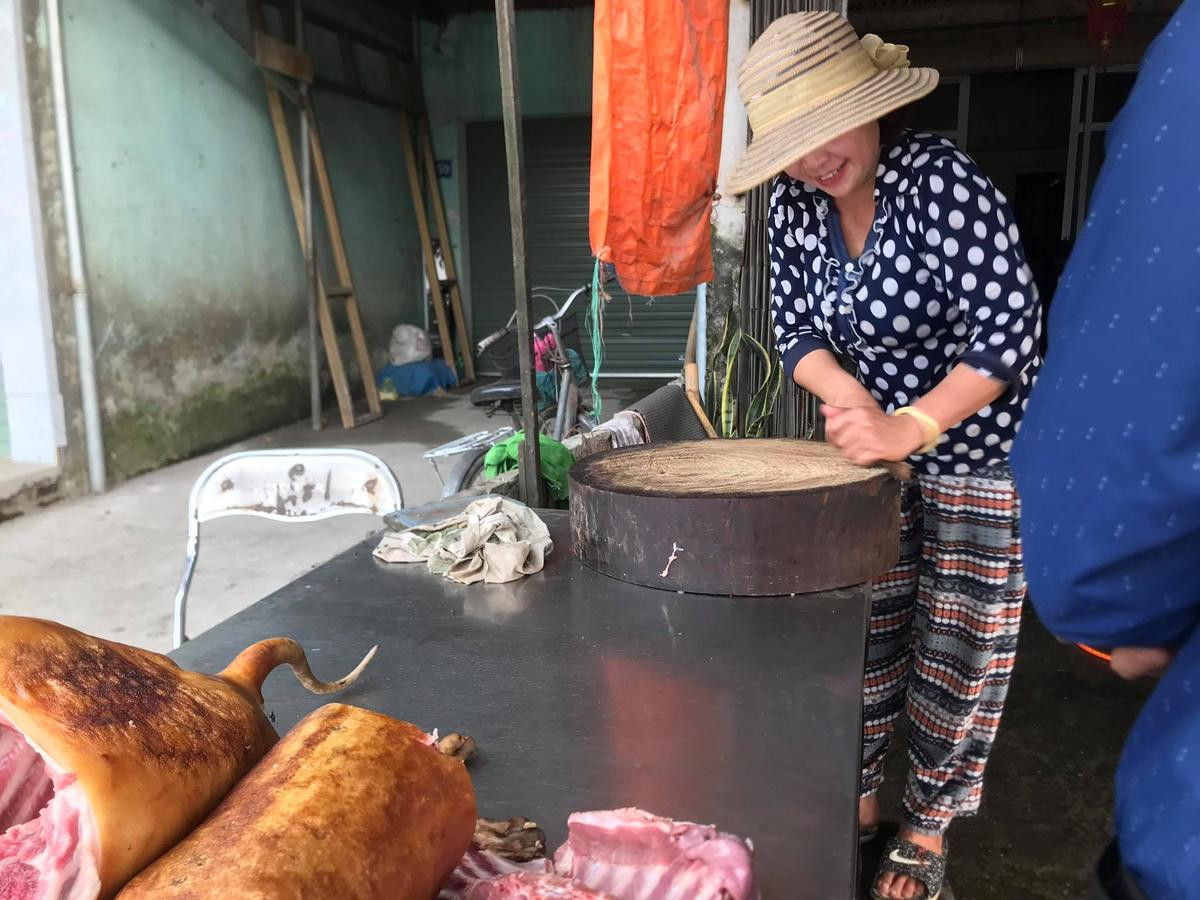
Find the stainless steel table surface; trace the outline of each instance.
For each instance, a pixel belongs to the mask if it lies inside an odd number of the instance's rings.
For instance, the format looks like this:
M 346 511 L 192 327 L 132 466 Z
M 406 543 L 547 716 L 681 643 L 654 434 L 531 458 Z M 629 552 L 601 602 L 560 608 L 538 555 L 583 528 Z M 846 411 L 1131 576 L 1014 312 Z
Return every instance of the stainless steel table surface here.
M 306 648 L 318 678 L 340 678 L 375 643 L 380 651 L 355 686 L 329 699 L 307 694 L 284 666 L 269 678 L 263 694 L 281 734 L 322 703 L 337 701 L 367 707 L 431 728 L 474 735 L 481 751 L 471 766 L 480 814 L 495 818 L 524 815 L 544 826 L 551 849 L 564 840 L 567 815 L 572 811 L 635 806 L 673 818 L 709 823 L 752 840 L 764 898 L 848 898 L 854 895 L 862 682 L 868 599 L 865 587 L 783 598 L 738 598 L 679 594 L 626 584 L 587 569 L 571 554 L 566 513 L 544 512 L 556 544 L 543 572 L 508 585 L 461 586 L 429 574 L 423 565 L 383 564 L 371 556 L 375 540 L 364 541 L 188 643 L 171 656 L 188 668 L 217 672 L 245 645 L 276 634 L 293 637 Z

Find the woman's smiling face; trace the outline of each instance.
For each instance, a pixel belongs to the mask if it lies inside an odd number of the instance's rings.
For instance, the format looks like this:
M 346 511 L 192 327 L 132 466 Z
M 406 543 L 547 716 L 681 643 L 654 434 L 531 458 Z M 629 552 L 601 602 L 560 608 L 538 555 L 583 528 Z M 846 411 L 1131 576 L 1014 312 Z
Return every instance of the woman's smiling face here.
M 872 121 L 839 136 L 794 162 L 784 170 L 789 177 L 817 188 L 834 198 L 844 197 L 872 182 L 879 162 L 880 152 L 880 134 L 878 121 Z

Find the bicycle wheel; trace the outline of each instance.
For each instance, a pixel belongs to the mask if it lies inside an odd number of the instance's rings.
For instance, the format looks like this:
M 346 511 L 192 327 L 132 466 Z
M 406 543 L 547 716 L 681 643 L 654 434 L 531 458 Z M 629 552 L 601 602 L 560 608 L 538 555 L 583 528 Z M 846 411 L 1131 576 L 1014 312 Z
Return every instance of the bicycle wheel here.
M 487 447 L 477 451 L 467 452 L 460 455 L 448 473 L 443 484 L 441 495 L 443 499 L 451 497 L 469 488 L 477 486 L 485 481 L 484 470 L 484 463 Z

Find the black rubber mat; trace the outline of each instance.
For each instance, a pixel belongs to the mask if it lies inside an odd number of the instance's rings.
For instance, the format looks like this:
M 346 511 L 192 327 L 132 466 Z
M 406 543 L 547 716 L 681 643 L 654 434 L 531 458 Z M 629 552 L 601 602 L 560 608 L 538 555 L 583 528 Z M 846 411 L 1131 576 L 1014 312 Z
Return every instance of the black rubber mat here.
M 698 440 L 708 439 L 707 433 L 687 398 L 682 385 L 668 384 L 659 388 L 641 400 L 631 404 L 629 408 L 641 415 L 647 430 L 647 441 L 652 444 L 667 441 Z

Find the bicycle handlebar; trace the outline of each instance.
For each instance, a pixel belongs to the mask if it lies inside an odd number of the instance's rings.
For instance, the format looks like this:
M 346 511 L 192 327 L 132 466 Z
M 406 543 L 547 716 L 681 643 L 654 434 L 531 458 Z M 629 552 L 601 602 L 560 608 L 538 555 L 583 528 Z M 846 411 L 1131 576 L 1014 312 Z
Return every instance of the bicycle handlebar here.
M 592 287 L 589 283 L 575 289 L 546 286 L 533 287 L 530 292 L 531 299 L 539 298 L 548 301 L 555 309 L 554 313 L 539 320 L 533 327 L 534 332 L 550 328 L 567 314 L 576 299 Z M 482 353 L 508 333 L 514 327 L 516 319 L 516 309 L 512 314 L 504 327 L 480 340 L 476 346 L 476 353 Z M 607 284 L 615 278 L 615 267 L 605 262 L 602 269 L 602 283 Z M 551 296 L 551 292 L 570 294 L 560 307 Z

